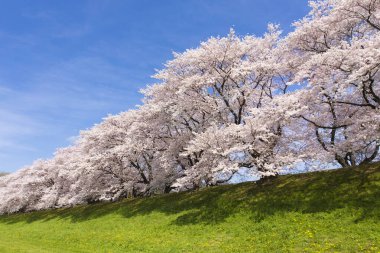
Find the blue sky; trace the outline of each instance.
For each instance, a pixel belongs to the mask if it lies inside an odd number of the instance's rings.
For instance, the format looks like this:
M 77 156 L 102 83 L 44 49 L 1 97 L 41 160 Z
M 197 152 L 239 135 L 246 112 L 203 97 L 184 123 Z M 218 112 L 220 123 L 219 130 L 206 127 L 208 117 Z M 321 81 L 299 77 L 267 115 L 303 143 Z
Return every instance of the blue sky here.
M 69 145 L 82 129 L 87 129 L 109 114 L 113 114 L 129 109 L 140 103 L 141 97 L 138 90 L 155 81 L 149 77 L 158 69 L 162 68 L 164 63 L 172 58 L 172 51 L 181 52 L 188 48 L 193 48 L 211 36 L 225 36 L 232 26 L 239 35 L 253 34 L 262 35 L 265 31 L 267 23 L 272 22 L 280 24 L 285 33 L 290 31 L 292 22 L 304 16 L 308 11 L 307 0 L 163 0 L 94 0 L 90 1 L 70 0 L 24 0 L 2 0 L 0 11 L 0 171 L 13 171 L 39 158 L 50 158 L 57 148 Z

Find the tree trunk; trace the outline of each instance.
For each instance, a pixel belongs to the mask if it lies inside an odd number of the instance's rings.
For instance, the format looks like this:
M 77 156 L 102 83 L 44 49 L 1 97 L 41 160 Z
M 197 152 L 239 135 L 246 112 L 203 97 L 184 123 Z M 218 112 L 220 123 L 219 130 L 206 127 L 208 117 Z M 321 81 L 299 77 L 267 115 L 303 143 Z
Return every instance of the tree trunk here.
M 278 177 L 278 173 L 277 173 L 274 175 L 261 177 L 258 181 L 255 182 L 259 185 L 265 184 L 271 182 Z

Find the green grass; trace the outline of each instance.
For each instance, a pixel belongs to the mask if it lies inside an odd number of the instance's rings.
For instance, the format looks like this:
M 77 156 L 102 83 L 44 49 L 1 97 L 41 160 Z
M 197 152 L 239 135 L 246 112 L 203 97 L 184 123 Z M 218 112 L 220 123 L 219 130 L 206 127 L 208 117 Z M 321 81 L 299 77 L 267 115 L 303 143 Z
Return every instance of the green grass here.
M 50 252 L 187 252 L 380 252 L 380 162 L 369 166 L 321 172 L 282 176 L 262 184 L 246 183 L 204 189 L 196 192 L 178 193 L 140 199 L 126 200 L 114 203 L 102 203 L 71 208 L 10 215 L 0 217 L 0 252 Z

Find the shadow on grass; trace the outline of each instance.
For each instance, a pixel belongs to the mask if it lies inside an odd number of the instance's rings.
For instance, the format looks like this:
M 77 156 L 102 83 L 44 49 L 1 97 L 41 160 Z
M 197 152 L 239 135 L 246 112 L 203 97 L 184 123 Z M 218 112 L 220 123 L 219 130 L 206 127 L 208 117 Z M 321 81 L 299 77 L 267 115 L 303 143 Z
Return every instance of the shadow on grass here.
M 310 213 L 330 212 L 342 208 L 349 208 L 360 214 L 357 218 L 357 222 L 370 218 L 380 220 L 380 162 L 372 165 L 329 171 L 281 176 L 273 180 L 260 184 L 251 182 L 234 185 L 229 185 L 209 188 L 194 192 L 175 193 L 146 198 L 142 198 L 110 203 L 100 203 L 70 208 L 9 215 L 0 217 L 0 222 L 7 223 L 46 221 L 53 219 L 68 219 L 72 222 L 80 222 L 98 218 L 111 214 L 116 214 L 128 218 L 158 212 L 175 216 L 172 224 L 177 226 L 192 224 L 217 224 L 223 222 L 229 217 L 239 213 L 243 213 L 251 217 L 253 221 L 259 222 L 272 215 L 289 212 Z

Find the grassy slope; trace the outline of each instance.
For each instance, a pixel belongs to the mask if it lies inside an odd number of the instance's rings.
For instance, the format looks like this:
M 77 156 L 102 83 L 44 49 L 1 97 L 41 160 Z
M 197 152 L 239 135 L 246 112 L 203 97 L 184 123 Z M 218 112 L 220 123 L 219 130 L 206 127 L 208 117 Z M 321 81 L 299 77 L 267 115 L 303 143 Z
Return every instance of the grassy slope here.
M 73 208 L 13 215 L 0 217 L 0 252 L 157 252 L 380 252 L 380 163 L 374 165 L 358 168 L 282 176 L 265 184 L 248 183 L 210 188 L 195 192 L 172 194 L 142 199 L 126 200 L 115 203 L 103 203 Z

